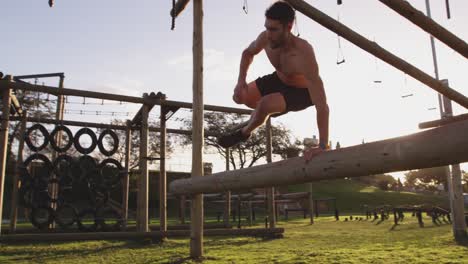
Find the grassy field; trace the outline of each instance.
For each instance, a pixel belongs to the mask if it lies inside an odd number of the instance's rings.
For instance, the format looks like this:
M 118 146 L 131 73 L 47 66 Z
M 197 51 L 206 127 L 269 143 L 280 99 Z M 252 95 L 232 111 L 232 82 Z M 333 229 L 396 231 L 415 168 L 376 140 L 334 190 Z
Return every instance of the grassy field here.
M 315 224 L 310 225 L 307 219 L 294 219 L 287 222 L 279 221 L 278 226 L 286 229 L 283 239 L 268 239 L 248 237 L 205 237 L 205 256 L 202 263 L 468 263 L 468 242 L 455 243 L 452 236 L 450 224 L 435 226 L 428 217 L 424 217 L 425 227 L 419 228 L 416 219 L 407 214 L 404 221 L 394 228 L 391 219 L 381 222 L 368 220 L 356 221 L 336 221 L 330 217 L 317 218 Z M 169 239 L 164 243 L 137 241 L 103 241 L 40 243 L 33 243 L 6 245 L 0 245 L 0 263 L 147 263 L 197 263 L 187 258 L 189 254 L 189 239 Z

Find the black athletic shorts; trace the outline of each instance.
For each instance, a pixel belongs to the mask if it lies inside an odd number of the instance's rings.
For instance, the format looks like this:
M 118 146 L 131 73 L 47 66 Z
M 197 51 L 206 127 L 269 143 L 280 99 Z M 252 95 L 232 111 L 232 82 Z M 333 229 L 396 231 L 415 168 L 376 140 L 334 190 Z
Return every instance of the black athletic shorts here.
M 298 88 L 293 86 L 289 86 L 283 83 L 279 78 L 276 72 L 256 79 L 255 81 L 258 88 L 262 97 L 274 93 L 280 93 L 284 97 L 286 104 L 286 108 L 285 112 L 278 114 L 272 116 L 278 116 L 286 113 L 292 111 L 299 111 L 313 105 L 307 88 Z

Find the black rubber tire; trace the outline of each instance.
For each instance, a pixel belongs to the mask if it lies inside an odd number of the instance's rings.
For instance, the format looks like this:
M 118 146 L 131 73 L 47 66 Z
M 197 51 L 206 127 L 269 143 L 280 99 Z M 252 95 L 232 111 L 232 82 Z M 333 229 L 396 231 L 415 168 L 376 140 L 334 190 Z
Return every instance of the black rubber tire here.
M 65 152 L 70 149 L 70 148 L 73 144 L 73 135 L 71 131 L 68 127 L 61 125 L 57 125 L 52 131 L 49 136 L 49 141 L 51 145 L 52 149 L 60 153 Z M 61 131 L 64 132 L 67 136 L 68 137 L 68 141 L 66 145 L 62 147 L 59 146 L 55 140 L 55 138 L 56 134 Z
M 106 186 L 102 185 L 90 185 L 89 192 L 89 200 L 90 204 L 94 207 L 100 207 L 107 203 L 109 199 L 110 195 L 110 191 Z
M 96 160 L 92 157 L 88 155 L 83 155 L 78 159 L 77 170 L 75 176 L 74 176 L 76 180 L 83 181 L 87 181 L 89 177 L 89 174 L 93 173 L 98 170 L 98 166 Z
M 34 153 L 26 159 L 23 163 L 24 168 L 27 168 L 30 164 L 31 162 L 35 160 L 42 160 L 48 172 L 47 178 L 36 177 L 31 175 L 30 175 L 34 184 L 32 184 L 36 187 L 41 187 L 39 186 L 43 184 L 42 183 L 46 184 L 51 177 L 53 169 L 53 166 L 51 162 L 45 155 L 38 153 Z
M 96 216 L 96 220 L 99 226 L 100 230 L 107 232 L 112 232 L 119 231 L 123 230 L 124 220 L 121 214 L 117 211 L 111 207 L 105 205 L 100 207 L 97 210 Z M 110 214 L 111 215 L 113 219 L 111 220 L 116 220 L 116 222 L 112 224 L 106 223 L 106 221 L 105 216 Z
M 88 154 L 92 152 L 93 152 L 97 145 L 97 138 L 95 134 L 91 129 L 87 128 L 80 128 L 82 129 L 78 130 L 74 137 L 74 141 L 73 139 L 74 145 L 76 150 L 82 154 Z M 82 135 L 83 135 L 86 134 L 90 136 L 91 140 L 91 145 L 87 148 L 85 148 L 81 145 L 79 140 Z
M 97 227 L 96 218 L 96 213 L 95 209 L 91 208 L 87 208 L 79 212 L 77 218 L 77 223 L 79 230 L 86 232 L 91 232 L 96 231 Z M 92 215 L 93 217 L 94 224 L 90 225 L 85 225 L 83 219 L 86 215 Z
M 78 212 L 76 208 L 72 205 L 68 203 L 62 203 L 64 204 L 60 204 L 57 209 L 55 215 L 55 220 L 59 227 L 63 229 L 67 229 L 71 227 L 77 220 Z M 67 208 L 71 209 L 72 213 L 73 214 L 71 219 L 67 221 L 66 220 L 61 218 L 61 214 L 65 208 Z
M 32 225 L 41 230 L 46 229 L 48 229 L 50 224 L 52 224 L 55 218 L 55 213 L 53 209 L 48 206 L 33 206 L 30 214 L 30 218 Z M 48 216 L 46 221 L 39 221 L 38 216 L 38 212 L 39 214 L 40 210 L 45 210 L 48 212 Z
M 31 151 L 36 152 L 40 151 L 46 147 L 48 145 L 50 136 L 47 130 L 43 125 L 39 124 L 34 124 L 33 126 L 29 127 L 26 131 L 24 141 Z M 30 135 L 34 130 L 38 130 L 42 133 L 44 138 L 44 142 L 40 145 L 36 146 L 32 143 Z
M 72 175 L 74 161 L 72 157 L 64 154 L 59 156 L 54 160 L 53 165 L 53 170 L 56 176 L 59 180 L 59 185 L 62 186 L 71 186 L 73 181 L 73 173 Z M 65 172 L 59 170 L 59 166 L 61 162 L 65 162 L 67 163 L 67 167 Z
M 119 147 L 119 139 L 117 135 L 113 130 L 109 129 L 106 129 L 100 133 L 98 140 L 98 147 L 101 153 L 107 156 L 111 156 L 117 152 Z M 107 150 L 104 146 L 104 138 L 107 134 L 108 135 L 112 137 L 113 141 L 114 142 L 113 147 L 111 150 Z
M 99 164 L 99 168 L 101 176 L 105 185 L 113 187 L 118 184 L 119 184 L 124 175 L 125 175 L 126 171 L 123 170 L 123 167 L 120 162 L 114 159 L 110 158 L 104 160 Z M 111 164 L 116 166 L 118 170 L 118 173 L 116 177 L 107 177 L 103 174 L 103 170 L 106 166 L 107 164 Z

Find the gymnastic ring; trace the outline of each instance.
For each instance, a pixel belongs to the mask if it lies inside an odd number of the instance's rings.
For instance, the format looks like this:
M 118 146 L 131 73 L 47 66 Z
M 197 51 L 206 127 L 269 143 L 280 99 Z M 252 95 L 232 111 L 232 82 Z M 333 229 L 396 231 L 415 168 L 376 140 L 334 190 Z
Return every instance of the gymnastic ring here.
M 112 158 L 110 158 L 103 160 L 99 165 L 99 169 L 103 179 L 103 182 L 107 185 L 112 187 L 119 183 L 122 178 L 125 174 L 126 173 L 123 169 L 123 167 L 120 162 Z M 117 177 L 107 177 L 103 174 L 103 170 L 106 166 L 108 164 L 112 164 L 116 166 L 118 171 Z
M 54 160 L 53 165 L 53 169 L 55 174 L 59 180 L 59 185 L 62 186 L 68 186 L 72 184 L 73 180 L 72 167 L 73 163 L 73 159 L 71 156 L 63 154 L 59 156 Z M 66 162 L 67 164 L 65 168 L 65 172 L 61 171 L 60 165 L 62 162 Z
M 105 205 L 98 208 L 97 209 L 96 216 L 96 220 L 101 230 L 107 232 L 121 231 L 123 227 L 124 221 L 124 220 L 122 216 L 118 211 L 111 207 L 107 205 Z M 109 220 L 116 220 L 116 222 L 112 224 L 106 223 L 105 215 L 108 215 L 105 213 L 110 213 L 113 218 Z
M 100 133 L 98 140 L 98 147 L 101 153 L 107 156 L 111 156 L 117 152 L 119 145 L 119 139 L 117 135 L 113 130 L 109 129 L 106 129 Z M 104 146 L 104 138 L 107 134 L 108 135 L 112 137 L 113 143 L 113 147 L 111 150 L 107 150 Z
M 53 209 L 49 206 L 44 206 L 38 205 L 40 206 L 33 206 L 31 211 L 30 218 L 32 224 L 39 229 L 48 229 L 49 225 L 51 225 L 53 222 L 55 218 L 55 213 Z M 37 215 L 40 211 L 41 210 L 46 210 L 48 214 L 48 218 L 44 221 L 40 221 L 38 215 Z
M 53 149 L 58 152 L 66 152 L 73 144 L 73 135 L 71 131 L 68 127 L 61 125 L 57 125 L 52 131 L 49 136 L 49 141 Z M 62 147 L 58 145 L 55 139 L 56 134 L 61 131 L 62 131 L 67 135 L 68 139 L 68 141 L 66 145 Z
M 74 206 L 68 203 L 64 203 L 60 205 L 59 205 L 55 213 L 55 220 L 59 226 L 63 229 L 66 229 L 71 227 L 77 220 L 78 211 L 77 210 Z M 72 214 L 72 218 L 71 219 L 67 221 L 61 217 L 61 214 L 65 208 L 67 208 L 71 209 Z
M 49 142 L 49 134 L 47 130 L 43 125 L 39 124 L 34 124 L 33 126 L 29 127 L 26 131 L 24 140 L 27 145 L 31 151 L 36 152 L 40 151 L 46 147 Z M 42 144 L 38 146 L 36 146 L 32 143 L 30 135 L 34 130 L 38 130 L 42 133 L 44 140 Z
M 96 147 L 97 143 L 97 138 L 95 134 L 91 129 L 87 128 L 81 128 L 75 135 L 73 140 L 76 150 L 82 154 L 88 154 L 92 152 Z M 91 140 L 91 145 L 87 148 L 82 147 L 79 140 L 80 138 L 83 134 L 87 134 L 90 136 Z
M 79 212 L 77 216 L 77 223 L 79 230 L 86 232 L 91 232 L 95 231 L 97 227 L 96 218 L 96 211 L 92 208 L 88 208 Z M 91 225 L 85 225 L 83 219 L 86 215 L 92 215 L 94 223 Z

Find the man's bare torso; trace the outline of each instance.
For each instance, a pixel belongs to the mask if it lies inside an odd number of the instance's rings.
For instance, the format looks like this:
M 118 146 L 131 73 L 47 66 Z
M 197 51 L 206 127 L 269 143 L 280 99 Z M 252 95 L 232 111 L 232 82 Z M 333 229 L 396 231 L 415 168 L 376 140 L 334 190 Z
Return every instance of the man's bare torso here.
M 293 45 L 287 49 L 280 48 L 272 49 L 268 46 L 264 49 L 270 62 L 276 70 L 278 76 L 285 84 L 299 88 L 307 88 L 306 79 L 304 74 L 306 69 L 300 66 L 305 64 L 302 61 L 304 58 L 302 50 L 311 46 L 304 40 L 294 37 Z

